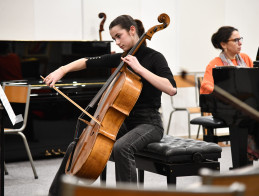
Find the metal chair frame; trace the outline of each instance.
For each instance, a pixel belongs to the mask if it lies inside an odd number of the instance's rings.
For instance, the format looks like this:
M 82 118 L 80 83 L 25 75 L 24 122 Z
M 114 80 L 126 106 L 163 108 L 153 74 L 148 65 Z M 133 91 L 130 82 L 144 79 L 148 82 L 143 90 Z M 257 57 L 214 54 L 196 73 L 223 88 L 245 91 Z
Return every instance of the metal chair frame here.
M 30 94 L 31 90 L 30 85 L 19 85 L 7 84 L 3 83 L 3 88 L 8 99 L 10 103 L 18 103 L 25 104 L 25 107 L 23 117 L 23 123 L 21 127 L 19 128 L 4 128 L 4 134 L 13 134 L 21 136 L 23 140 L 28 157 L 34 174 L 35 179 L 39 179 L 34 165 L 33 160 L 29 146 L 26 137 L 23 133 L 24 129 L 26 128 L 28 116 L 30 100 Z M 6 166 L 5 167 L 5 173 L 8 174 L 8 172 Z
M 196 74 L 191 74 L 185 76 L 187 80 L 184 80 L 181 75 L 175 75 L 174 77 L 178 89 L 181 88 L 194 87 L 195 89 L 195 98 L 196 106 L 192 107 L 176 107 L 174 104 L 174 97 L 171 97 L 171 102 L 172 110 L 170 113 L 168 123 L 167 130 L 166 134 L 167 133 L 168 135 L 170 127 L 173 113 L 180 111 L 185 111 L 187 112 L 188 124 L 188 137 L 191 138 L 191 130 L 190 119 L 191 114 L 199 114 L 201 113 L 199 105 L 198 97 L 198 93 L 196 79 Z M 198 130 L 200 130 L 200 126 L 199 125 Z

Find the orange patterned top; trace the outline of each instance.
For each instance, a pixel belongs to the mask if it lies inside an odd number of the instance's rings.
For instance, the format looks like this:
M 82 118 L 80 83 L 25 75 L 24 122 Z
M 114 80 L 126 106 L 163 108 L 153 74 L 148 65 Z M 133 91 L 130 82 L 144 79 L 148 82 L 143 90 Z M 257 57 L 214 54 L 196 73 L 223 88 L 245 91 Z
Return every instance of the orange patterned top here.
M 209 94 L 213 92 L 214 86 L 214 81 L 212 73 L 212 69 L 216 67 L 217 66 L 223 66 L 223 63 L 220 57 L 216 57 L 207 65 L 206 70 L 204 74 L 204 77 L 201 86 L 200 90 L 200 94 Z M 253 63 L 251 59 L 247 54 L 241 53 L 240 54 L 240 55 L 244 61 L 246 63 L 247 67 L 253 67 Z M 231 60 L 234 65 L 237 66 L 237 62 L 236 59 L 232 59 L 234 60 Z

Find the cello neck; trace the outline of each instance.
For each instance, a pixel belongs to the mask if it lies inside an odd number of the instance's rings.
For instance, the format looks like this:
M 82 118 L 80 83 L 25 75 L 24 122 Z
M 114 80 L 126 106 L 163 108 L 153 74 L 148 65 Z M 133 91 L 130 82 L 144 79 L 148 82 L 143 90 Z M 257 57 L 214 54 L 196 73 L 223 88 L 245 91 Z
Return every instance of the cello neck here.
M 87 109 L 93 108 L 100 98 L 104 92 L 111 83 L 113 80 L 117 75 L 120 71 L 124 65 L 125 63 L 122 61 L 116 69 L 108 79 L 106 82 L 98 92 L 96 95 L 88 105 L 86 109 L 87 112 L 89 110 Z M 141 45 L 145 40 L 144 38 L 146 35 L 146 33 L 144 33 L 135 45 L 128 53 L 127 55 L 134 55 Z

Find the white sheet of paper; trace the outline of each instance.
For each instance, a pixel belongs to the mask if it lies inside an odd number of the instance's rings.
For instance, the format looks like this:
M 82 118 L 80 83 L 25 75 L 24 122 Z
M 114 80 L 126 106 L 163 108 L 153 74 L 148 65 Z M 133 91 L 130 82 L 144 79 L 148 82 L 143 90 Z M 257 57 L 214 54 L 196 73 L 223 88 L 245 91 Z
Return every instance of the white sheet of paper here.
M 11 121 L 13 125 L 14 125 L 19 122 L 23 121 L 23 118 L 21 114 L 20 114 L 16 116 L 10 104 L 10 103 L 7 98 L 5 94 L 1 85 L 0 86 L 0 98 L 2 102 L 3 106 L 4 106 Z

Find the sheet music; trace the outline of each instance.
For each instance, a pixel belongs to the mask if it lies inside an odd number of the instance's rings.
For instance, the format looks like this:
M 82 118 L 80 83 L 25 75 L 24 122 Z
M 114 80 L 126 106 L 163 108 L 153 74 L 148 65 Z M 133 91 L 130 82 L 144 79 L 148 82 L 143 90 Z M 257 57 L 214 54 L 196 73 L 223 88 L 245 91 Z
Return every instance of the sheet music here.
M 13 125 L 14 125 L 19 122 L 22 122 L 23 120 L 23 118 L 21 114 L 20 114 L 16 116 L 10 104 L 10 103 L 7 98 L 1 85 L 0 86 L 0 98 L 2 102 L 3 106 L 4 106 L 11 121 Z

